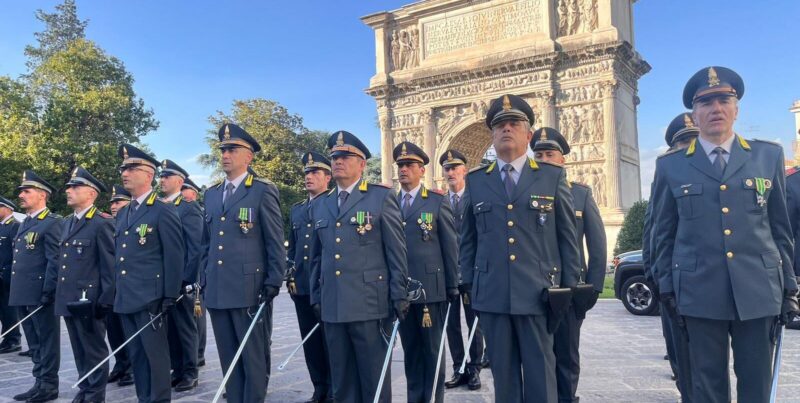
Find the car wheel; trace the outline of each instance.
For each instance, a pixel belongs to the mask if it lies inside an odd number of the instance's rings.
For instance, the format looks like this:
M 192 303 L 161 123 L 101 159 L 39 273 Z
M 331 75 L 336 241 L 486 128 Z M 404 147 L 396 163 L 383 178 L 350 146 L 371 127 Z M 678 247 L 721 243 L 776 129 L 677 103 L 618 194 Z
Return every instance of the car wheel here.
M 635 315 L 653 315 L 657 310 L 658 306 L 658 302 L 652 287 L 646 280 L 644 276 L 638 275 L 630 278 L 625 281 L 621 289 L 623 304 L 628 311 Z

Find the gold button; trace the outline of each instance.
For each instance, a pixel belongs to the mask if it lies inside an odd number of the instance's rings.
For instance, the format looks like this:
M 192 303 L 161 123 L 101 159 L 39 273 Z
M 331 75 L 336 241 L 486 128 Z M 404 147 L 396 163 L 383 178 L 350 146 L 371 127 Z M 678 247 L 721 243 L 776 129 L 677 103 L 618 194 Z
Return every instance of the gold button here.
M 121 273 L 122 275 L 126 275 L 126 271 L 124 270 L 122 270 Z
M 224 231 L 219 231 L 219 235 L 222 236 L 224 235 Z
M 724 232 L 725 235 L 731 235 L 732 231 L 729 229 L 725 229 Z
M 223 261 L 222 260 L 218 260 L 218 265 L 222 265 L 223 263 Z
M 69 256 L 66 254 L 63 255 L 64 259 L 65 258 Z
M 383 279 L 383 276 L 381 275 L 379 275 L 378 279 L 381 280 Z
M 513 238 L 508 238 L 508 242 L 509 244 L 513 244 L 515 243 L 515 239 L 512 237 Z
M 67 268 L 66 265 L 62 265 L 62 269 L 66 269 Z
M 225 221 L 226 219 L 223 215 L 220 219 L 220 221 Z
M 307 227 L 310 228 L 311 226 L 310 222 L 309 224 L 308 222 Z
M 65 277 L 62 277 L 61 280 L 62 282 L 65 281 Z
M 120 262 L 124 262 L 125 258 L 124 257 L 120 257 Z
M 124 235 L 128 235 L 129 233 L 130 232 L 126 231 L 125 230 Z
M 341 227 L 341 222 L 337 222 L 336 225 L 336 227 Z
M 688 194 L 689 193 L 688 189 L 684 189 L 683 192 L 684 194 Z
M 308 249 L 308 245 L 304 245 L 304 249 Z
M 310 236 L 310 234 L 306 234 L 305 237 L 305 238 L 309 238 Z
M 304 260 L 308 260 L 308 256 L 304 256 Z
M 335 273 L 336 276 L 340 276 L 341 275 L 341 271 L 337 270 Z
M 728 211 L 730 211 L 728 207 L 723 207 L 722 209 L 722 213 L 726 214 L 730 212 Z
M 508 221 L 507 225 L 508 227 L 512 227 L 514 226 L 514 222 L 512 221 Z
M 126 244 L 124 244 L 123 243 L 122 248 L 126 248 Z
M 512 210 L 513 209 L 513 205 L 512 204 L 508 204 L 507 207 L 508 210 Z
M 335 241 L 337 242 L 335 243 L 339 243 L 341 242 L 341 238 L 337 237 Z
M 721 185 L 719 186 L 721 187 L 719 187 L 721 191 L 723 191 L 727 190 L 727 185 L 723 184 Z
M 509 258 L 511 261 L 515 261 L 516 260 L 516 256 L 512 254 L 512 255 L 509 256 Z
M 727 252 L 726 255 L 729 258 L 733 258 L 734 255 L 733 252 Z
M 218 248 L 218 250 L 223 250 L 223 245 L 219 245 Z
M 338 259 L 336 260 L 340 259 L 341 256 L 339 254 L 335 254 L 335 259 Z

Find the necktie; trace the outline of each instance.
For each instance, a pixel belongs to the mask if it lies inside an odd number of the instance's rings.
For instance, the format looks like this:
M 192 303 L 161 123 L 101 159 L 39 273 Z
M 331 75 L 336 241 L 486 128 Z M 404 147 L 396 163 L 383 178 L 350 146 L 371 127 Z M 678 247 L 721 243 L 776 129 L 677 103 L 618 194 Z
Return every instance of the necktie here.
M 342 207 L 346 201 L 349 195 L 350 194 L 346 191 L 341 191 L 338 196 L 339 206 L 340 207 Z
M 403 217 L 405 218 L 408 216 L 411 205 L 411 195 L 407 192 L 403 197 L 403 204 L 402 209 Z
M 226 203 L 230 198 L 233 194 L 234 185 L 230 182 L 226 185 L 225 190 L 225 192 L 223 196 L 223 206 L 226 207 Z
M 723 156 L 726 152 L 722 147 L 716 147 L 713 151 L 717 156 L 713 164 L 718 173 L 721 175 L 724 173 L 725 168 L 727 164 Z
M 133 200 L 130 205 L 128 212 L 128 216 L 127 218 L 128 224 L 130 227 L 131 223 L 131 219 L 133 215 L 138 208 L 139 203 L 138 200 Z
M 71 233 L 76 224 L 78 220 L 78 218 L 77 216 L 73 216 L 73 217 L 70 221 L 68 231 L 66 232 Z
M 505 173 L 505 177 L 503 181 L 507 195 L 510 199 L 512 197 L 516 184 L 512 176 L 512 172 L 514 171 L 514 167 L 509 164 L 503 165 L 503 170 Z
M 456 210 L 458 209 L 460 200 L 460 196 L 457 194 L 453 194 L 453 195 L 451 199 L 451 205 L 454 210 Z

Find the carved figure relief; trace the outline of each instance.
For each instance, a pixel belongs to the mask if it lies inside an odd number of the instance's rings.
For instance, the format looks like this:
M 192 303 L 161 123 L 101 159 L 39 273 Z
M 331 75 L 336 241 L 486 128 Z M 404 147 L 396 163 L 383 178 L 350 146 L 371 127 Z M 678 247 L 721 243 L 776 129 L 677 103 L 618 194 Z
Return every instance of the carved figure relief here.
M 597 27 L 598 23 L 598 9 L 597 0 L 559 0 L 557 5 L 558 25 L 558 36 L 566 36 L 594 31 Z
M 392 65 L 392 70 L 400 70 L 412 68 L 418 66 L 419 62 L 419 30 L 415 25 L 402 30 L 396 30 L 392 32 L 389 46 Z

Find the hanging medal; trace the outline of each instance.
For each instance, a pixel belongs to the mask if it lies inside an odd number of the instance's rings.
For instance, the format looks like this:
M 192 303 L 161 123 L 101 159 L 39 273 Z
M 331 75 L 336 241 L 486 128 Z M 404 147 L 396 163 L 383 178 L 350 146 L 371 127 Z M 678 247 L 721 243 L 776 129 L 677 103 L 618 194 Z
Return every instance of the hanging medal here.
M 431 236 L 430 232 L 432 229 L 433 213 L 424 213 L 423 211 L 417 221 L 422 231 L 422 237 L 424 241 L 430 240 Z
M 767 179 L 763 178 L 755 178 L 756 198 L 756 202 L 760 207 L 764 207 L 766 204 L 766 200 L 764 196 L 766 191 L 767 185 Z
M 34 232 L 29 232 L 25 235 L 26 245 L 26 249 L 32 250 L 35 249 L 35 243 L 38 238 L 38 233 Z
M 147 240 L 146 237 L 147 234 L 153 230 L 148 231 L 149 228 L 147 224 L 142 224 L 138 227 L 137 231 L 139 235 L 139 241 L 138 241 L 140 245 L 145 245 Z
M 253 208 L 240 208 L 239 215 L 238 219 L 240 223 L 240 227 L 243 234 L 248 234 L 249 230 L 253 228 Z
M 355 218 L 355 222 L 357 226 L 356 230 L 359 235 L 365 235 L 366 231 L 365 225 L 366 217 L 366 213 L 362 211 L 357 211 L 356 214 Z
M 366 212 L 365 215 L 365 222 L 364 229 L 367 231 L 371 231 L 373 227 L 371 222 L 373 217 L 372 216 L 369 212 Z

